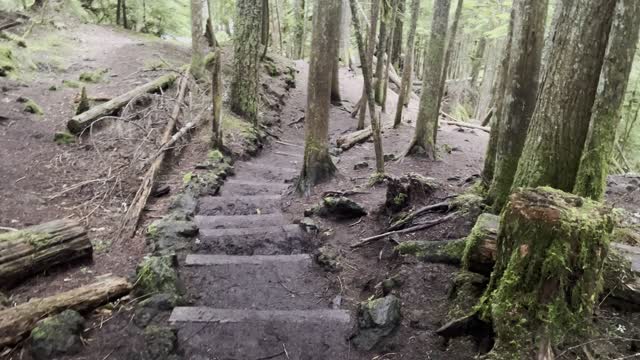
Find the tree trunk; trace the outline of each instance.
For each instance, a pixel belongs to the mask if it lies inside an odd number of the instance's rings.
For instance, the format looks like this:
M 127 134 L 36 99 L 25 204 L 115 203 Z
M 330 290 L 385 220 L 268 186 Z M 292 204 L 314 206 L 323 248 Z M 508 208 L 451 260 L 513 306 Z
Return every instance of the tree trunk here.
M 345 31 L 343 27 L 343 12 L 346 10 L 343 8 L 344 0 L 338 0 L 341 1 L 340 8 L 340 12 L 338 15 L 338 20 L 336 21 L 338 38 L 337 37 L 338 45 L 338 50 L 335 55 L 334 60 L 332 71 L 331 101 L 331 102 L 336 104 L 340 104 L 342 100 L 341 96 L 340 87 L 340 77 L 339 73 L 340 69 L 340 55 L 342 47 L 342 43 L 343 39 L 342 32 Z
M 197 79 L 201 79 L 204 75 L 205 38 L 203 36 L 204 32 L 203 25 L 203 0 L 191 0 L 191 31 L 192 39 L 191 74 Z
M 222 54 L 220 49 L 216 49 L 213 61 L 211 66 L 212 78 L 212 103 L 213 107 L 212 111 L 213 115 L 212 128 L 212 139 L 211 144 L 214 149 L 223 149 L 222 116 L 222 99 L 224 91 L 222 87 Z
M 126 7 L 126 0 L 121 0 L 122 2 L 122 15 L 123 25 L 125 29 L 128 29 L 128 23 Z
M 295 23 L 293 32 L 294 54 L 294 59 L 303 59 L 304 41 L 304 30 L 306 18 L 305 9 L 305 0 L 296 0 L 294 4 L 294 21 Z
M 450 5 L 450 0 L 435 0 L 434 9 L 429 45 L 429 49 L 426 55 L 421 97 L 416 127 L 415 136 L 407 151 L 407 154 L 421 154 L 432 160 L 436 160 L 436 137 L 440 106 L 439 101 L 442 90 L 441 76 L 443 71 L 444 53 Z
M 371 118 L 371 123 L 376 161 L 376 170 L 377 174 L 384 174 L 384 156 L 382 146 L 381 131 L 379 117 L 376 111 L 375 106 L 374 91 L 372 81 L 372 64 L 367 57 L 367 53 L 372 53 L 372 48 L 375 42 L 369 41 L 370 49 L 365 50 L 365 47 L 359 20 L 357 16 L 353 16 L 354 29 L 359 51 L 363 74 L 365 92 Z M 356 12 L 356 0 L 350 0 L 352 13 Z M 372 12 L 372 30 L 376 19 L 376 14 Z M 370 36 L 375 37 L 375 31 L 371 31 Z M 378 63 L 382 63 L 383 59 L 378 59 Z
M 475 89 L 478 85 L 478 78 L 481 70 L 485 52 L 486 46 L 487 40 L 486 42 L 486 37 L 482 36 L 478 41 L 472 59 L 472 64 L 470 78 L 471 76 L 471 86 Z
M 262 12 L 261 0 L 238 0 L 236 3 L 236 10 L 237 14 L 236 18 L 234 44 L 234 69 L 231 87 L 231 110 L 237 114 L 245 117 L 257 127 L 258 121 L 258 106 L 259 98 L 258 94 L 259 80 L 259 75 L 258 71 Z
M 442 72 L 441 76 L 439 90 L 440 88 L 440 93 L 438 97 L 438 105 L 442 102 L 443 95 L 448 73 L 451 71 L 450 66 L 454 51 L 457 45 L 457 36 L 460 18 L 461 16 L 464 3 L 464 0 L 458 0 L 456 9 L 451 29 L 447 46 L 444 58 L 444 62 L 442 66 Z M 436 140 L 438 124 L 436 120 L 436 131 L 433 132 L 434 140 L 434 145 Z
M 116 24 L 119 25 L 121 24 L 121 15 L 122 1 L 124 0 L 117 0 L 116 15 Z
M 615 16 L 613 22 L 595 101 L 592 111 L 590 127 L 580 163 L 574 192 L 582 196 L 589 197 L 597 201 L 602 200 L 605 191 L 610 161 L 613 155 L 616 134 L 620 120 L 619 112 L 625 96 L 637 44 L 640 25 L 640 2 L 631 0 L 618 0 Z
M 518 165 L 513 187 L 549 186 L 565 191 L 573 191 L 580 160 L 589 128 L 590 119 L 615 8 L 617 0 L 581 0 L 563 3 L 562 12 L 556 25 L 554 41 L 549 56 L 549 62 L 540 87 L 539 94 L 520 161 Z
M 388 28 L 387 30 L 388 20 L 388 9 L 385 2 L 382 7 L 381 12 L 380 28 L 379 32 L 377 50 L 377 57 L 378 61 L 376 63 L 374 79 L 375 80 L 374 87 L 374 93 L 375 101 L 378 105 L 382 105 L 383 79 L 383 74 L 385 61 L 386 43 Z
M 26 228 L 22 230 L 0 234 L 0 288 L 6 289 L 17 285 L 21 280 L 55 266 L 79 259 L 92 257 L 92 245 L 84 228 L 77 222 L 70 220 L 58 220 Z
M 494 210 L 499 213 L 506 202 L 511 191 L 511 187 L 518 163 L 526 137 L 530 119 L 534 110 L 539 82 L 539 72 L 541 65 L 541 58 L 544 41 L 544 28 L 546 19 L 548 0 L 516 0 L 513 4 L 511 14 L 510 33 L 511 43 L 509 61 L 503 73 L 505 77 L 504 81 L 505 87 L 500 118 L 493 178 L 488 194 L 489 202 L 493 203 Z
M 206 24 L 205 37 L 209 46 L 212 47 L 217 47 L 218 45 L 215 35 L 215 29 L 213 25 L 213 12 L 211 4 L 211 0 L 205 0 L 205 4 L 207 9 L 206 14 L 207 19 Z M 143 2 L 143 6 L 145 6 L 144 4 Z
M 508 67 L 510 57 L 511 45 L 511 32 L 508 33 L 504 48 L 502 59 L 498 69 L 496 78 L 493 86 L 494 98 L 496 102 L 496 110 L 492 122 L 489 142 L 485 157 L 483 171 L 481 176 L 482 182 L 482 186 L 487 190 L 493 181 L 498 140 L 501 117 L 504 101 L 503 101 L 506 88 L 506 70 Z
M 131 292 L 132 286 L 125 278 L 111 277 L 104 280 L 45 298 L 34 298 L 26 303 L 0 311 L 0 347 L 16 344 L 28 336 L 30 332 L 43 317 L 54 315 L 68 309 L 79 311 L 86 311 L 91 310 L 112 300 L 117 299 Z
M 546 344 L 550 347 L 559 345 L 568 334 L 580 335 L 587 329 L 602 289 L 604 263 L 607 256 L 614 223 L 609 209 L 604 205 L 550 188 L 523 189 L 513 194 L 502 215 L 497 241 L 497 258 L 488 288 L 482 298 L 479 312 L 480 318 L 491 321 L 496 335 L 496 342 L 488 358 L 503 359 L 530 359 L 541 353 L 540 344 Z M 544 352 L 551 351 L 545 346 Z
M 404 64 L 401 64 L 400 62 L 402 58 L 402 44 L 404 27 L 404 23 L 406 14 L 406 0 L 398 0 L 397 7 L 398 12 L 395 20 L 395 24 L 394 33 L 392 39 L 391 63 L 395 66 L 398 71 L 404 68 Z M 411 50 L 408 47 L 407 52 Z M 405 53 L 404 60 L 407 56 Z
M 397 0 L 393 4 L 393 9 L 391 21 L 391 28 L 390 33 L 385 44 L 386 51 L 387 55 L 385 63 L 382 87 L 382 95 L 381 104 L 383 113 L 386 112 L 386 107 L 388 88 L 390 73 L 390 69 L 392 65 L 391 60 L 393 56 L 392 51 L 392 42 L 396 29 L 395 29 L 398 7 Z
M 261 18 L 262 16 L 261 25 L 261 39 L 260 44 L 268 48 L 270 41 L 269 42 L 270 33 L 270 28 L 269 21 L 270 15 L 269 4 L 269 0 L 262 0 L 262 13 Z
M 313 186 L 330 177 L 335 173 L 336 169 L 329 154 L 328 143 L 328 132 L 332 77 L 326 74 L 331 74 L 338 51 L 338 26 L 341 4 L 341 0 L 329 0 L 321 2 L 316 2 L 313 19 L 312 43 L 310 57 L 308 89 L 305 128 L 305 150 L 302 170 L 296 188 L 302 193 L 308 193 Z
M 398 127 L 402 121 L 402 114 L 404 109 L 404 105 L 408 96 L 411 91 L 412 83 L 412 72 L 413 58 L 418 17 L 420 12 L 420 0 L 412 0 L 411 7 L 411 21 L 408 35 L 405 55 L 403 63 L 404 64 L 401 83 L 394 121 L 394 127 Z
M 367 47 L 365 48 L 366 60 L 367 64 L 372 64 L 373 57 L 375 48 L 378 18 L 380 11 L 380 4 L 381 0 L 372 0 L 369 32 L 367 36 Z M 367 104 L 366 86 L 364 86 L 365 81 L 363 80 L 363 87 L 361 99 L 359 103 L 360 105 L 360 109 L 358 115 L 359 116 L 358 120 L 357 129 L 361 130 L 365 128 L 365 124 Z M 352 7 L 353 20 L 355 25 L 356 13 Z M 376 114 L 370 114 L 372 118 Z M 363 77 L 364 79 L 364 71 L 363 73 Z M 361 60 L 362 56 L 360 56 Z
M 102 117 L 113 114 L 129 103 L 133 99 L 139 96 L 147 93 L 154 92 L 167 88 L 173 84 L 177 76 L 175 74 L 169 73 L 151 82 L 138 87 L 105 103 L 98 105 L 79 115 L 77 115 L 67 122 L 67 127 L 69 131 L 75 134 L 79 134 L 92 125 L 96 121 Z

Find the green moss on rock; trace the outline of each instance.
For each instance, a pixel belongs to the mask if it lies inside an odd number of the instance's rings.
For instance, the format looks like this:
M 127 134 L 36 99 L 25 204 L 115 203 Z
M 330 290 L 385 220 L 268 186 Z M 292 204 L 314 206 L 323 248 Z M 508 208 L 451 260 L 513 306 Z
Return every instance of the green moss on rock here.
M 89 72 L 85 72 L 80 74 L 79 79 L 81 82 L 92 83 L 98 83 L 102 81 L 103 77 L 108 71 L 107 69 L 97 69 L 97 70 Z
M 0 45 L 0 77 L 4 77 L 9 76 L 12 72 L 16 70 L 17 66 L 11 50 L 8 46 Z
M 24 111 L 32 114 L 39 115 L 43 115 L 44 113 L 43 109 L 34 101 L 30 99 L 28 99 L 25 104 L 24 107 Z
M 137 270 L 136 293 L 140 295 L 149 295 L 163 293 L 169 294 L 176 298 L 180 298 L 181 292 L 177 273 L 174 267 L 175 263 L 175 256 L 166 255 L 164 256 L 153 256 L 145 258 L 138 266 Z
M 73 310 L 66 310 L 61 313 L 50 317 L 40 321 L 32 331 L 30 338 L 30 350 L 32 355 L 35 360 L 42 360 L 56 358 L 76 354 L 82 350 L 82 343 L 80 336 L 84 329 L 84 318 L 77 312 Z
M 62 132 L 56 132 L 54 135 L 54 142 L 59 145 L 68 145 L 72 144 L 76 142 L 76 137 L 72 134 L 68 132 L 64 131 Z

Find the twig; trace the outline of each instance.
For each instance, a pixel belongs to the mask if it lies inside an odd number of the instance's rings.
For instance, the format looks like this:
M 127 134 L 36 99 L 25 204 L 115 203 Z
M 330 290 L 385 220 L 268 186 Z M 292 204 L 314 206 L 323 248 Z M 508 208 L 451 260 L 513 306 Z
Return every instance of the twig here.
M 448 114 L 440 110 L 440 114 L 444 115 L 444 116 L 453 120 L 454 121 L 442 121 L 447 124 L 452 125 L 480 130 L 485 132 L 490 133 L 490 128 L 477 125 L 470 124 L 462 122 Z
M 258 358 L 255 360 L 267 360 L 275 358 L 286 354 L 284 350 L 276 354 L 270 355 L 263 357 Z
M 388 228 L 387 231 L 391 231 L 400 229 L 417 217 L 427 212 L 435 211 L 440 210 L 448 210 L 450 206 L 449 202 L 444 201 L 439 203 L 426 206 L 419 209 L 402 219 L 397 221 Z
M 418 225 L 405 229 L 393 231 L 385 232 L 385 233 L 362 239 L 360 242 L 355 243 L 350 246 L 352 248 L 357 248 L 394 234 L 402 234 L 415 232 L 421 230 L 427 229 L 457 217 L 457 211 L 444 217 L 425 223 Z
M 287 359 L 290 359 L 289 356 L 288 352 L 284 343 L 282 343 L 283 349 L 283 351 Z
M 8 227 L 1 227 L 0 225 L 0 230 L 7 231 L 18 231 L 17 229 Z
M 325 191 L 322 195 L 323 198 L 329 196 L 349 196 L 361 194 L 369 194 L 370 192 L 355 190 L 349 190 L 345 191 Z
M 305 117 L 305 115 L 302 115 L 301 117 L 296 120 L 294 120 L 288 123 L 288 126 L 292 126 L 293 125 L 304 121 Z
M 349 227 L 352 227 L 357 225 L 362 222 L 363 219 L 362 218 L 357 221 L 349 225 Z

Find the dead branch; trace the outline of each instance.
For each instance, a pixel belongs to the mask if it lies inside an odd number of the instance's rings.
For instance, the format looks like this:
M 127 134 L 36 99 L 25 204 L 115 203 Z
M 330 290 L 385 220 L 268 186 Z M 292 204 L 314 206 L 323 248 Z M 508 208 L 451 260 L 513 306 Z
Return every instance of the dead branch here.
M 411 233 L 422 230 L 430 228 L 453 219 L 457 217 L 458 213 L 455 212 L 448 215 L 438 219 L 408 228 L 400 230 L 385 232 L 385 233 L 362 239 L 358 242 L 351 245 L 350 244 L 350 248 L 358 248 L 373 242 L 377 240 L 382 239 L 394 234 L 402 234 Z
M 450 203 L 445 201 L 439 203 L 426 206 L 419 209 L 402 219 L 397 221 L 390 226 L 386 231 L 392 231 L 400 229 L 410 223 L 416 218 L 425 213 L 436 211 L 447 210 L 450 208 Z
M 124 235 L 130 238 L 134 236 L 138 225 L 141 214 L 145 206 L 154 184 L 157 175 L 164 159 L 164 151 L 160 151 L 159 155 L 154 159 L 152 164 L 145 176 L 140 187 L 135 196 L 123 219 L 119 234 L 120 236 Z M 161 143 L 165 144 L 170 141 L 180 112 L 182 100 L 184 97 L 187 89 L 188 77 L 190 67 L 187 67 L 180 82 L 177 101 L 175 105 L 171 116 L 164 130 Z
M 490 128 L 472 124 L 462 122 L 450 115 L 442 111 L 439 113 L 446 117 L 453 120 L 454 121 L 441 121 L 449 125 L 460 126 L 458 127 L 463 127 L 480 130 L 485 132 L 490 133 Z

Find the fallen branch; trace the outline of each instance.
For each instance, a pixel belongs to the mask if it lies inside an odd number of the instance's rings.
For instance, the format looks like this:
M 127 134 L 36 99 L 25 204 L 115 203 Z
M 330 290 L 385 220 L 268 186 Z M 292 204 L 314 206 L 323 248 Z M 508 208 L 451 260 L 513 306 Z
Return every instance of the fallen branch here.
M 288 126 L 290 126 L 304 121 L 305 119 L 305 115 L 302 115 L 301 117 L 296 120 L 294 120 L 288 123 Z
M 89 127 L 100 118 L 114 113 L 126 105 L 132 100 L 137 97 L 144 94 L 157 91 L 169 87 L 177 78 L 177 74 L 169 73 L 153 81 L 138 87 L 107 102 L 94 107 L 83 113 L 75 116 L 67 122 L 67 127 L 69 131 L 75 134 L 79 134 Z
M 489 125 L 491 118 L 492 118 L 495 111 L 495 108 L 493 107 L 489 109 L 489 110 L 483 119 L 481 123 L 481 126 L 485 127 Z
M 448 210 L 450 207 L 450 203 L 445 201 L 446 202 L 442 202 L 435 204 L 429 205 L 421 208 L 415 211 L 402 219 L 397 221 L 390 226 L 386 231 L 392 231 L 400 229 L 410 223 L 416 218 L 421 215 L 425 213 L 433 211 Z
M 410 233 L 430 228 L 453 219 L 457 217 L 457 211 L 448 215 L 438 219 L 408 228 L 400 230 L 385 232 L 385 233 L 362 239 L 358 242 L 351 245 L 350 248 L 357 248 L 368 244 L 391 235 L 398 234 L 403 234 Z
M 441 121 L 449 125 L 452 125 L 462 127 L 475 129 L 490 133 L 491 128 L 462 122 L 458 120 L 452 116 L 440 110 L 440 114 L 444 115 L 444 116 L 453 120 L 454 121 Z
M 165 150 L 169 148 L 168 143 L 172 138 L 172 134 L 180 112 L 182 100 L 184 98 L 188 81 L 188 77 L 190 67 L 187 67 L 180 81 L 177 100 L 170 118 L 163 132 L 162 141 L 163 145 L 153 158 L 153 162 L 147 172 L 136 194 L 123 219 L 119 232 L 119 236 L 125 235 L 129 238 L 134 236 L 138 225 L 141 214 L 152 191 L 155 179 L 162 165 L 164 158 Z
M 0 31 L 6 30 L 11 28 L 22 24 L 22 22 L 17 21 L 14 21 L 0 25 Z
M 26 303 L 0 311 L 0 347 L 15 344 L 27 337 L 38 321 L 47 316 L 56 314 L 68 309 L 79 311 L 86 311 L 128 294 L 133 287 L 125 278 L 113 277 L 101 281 L 45 298 L 35 298 Z

